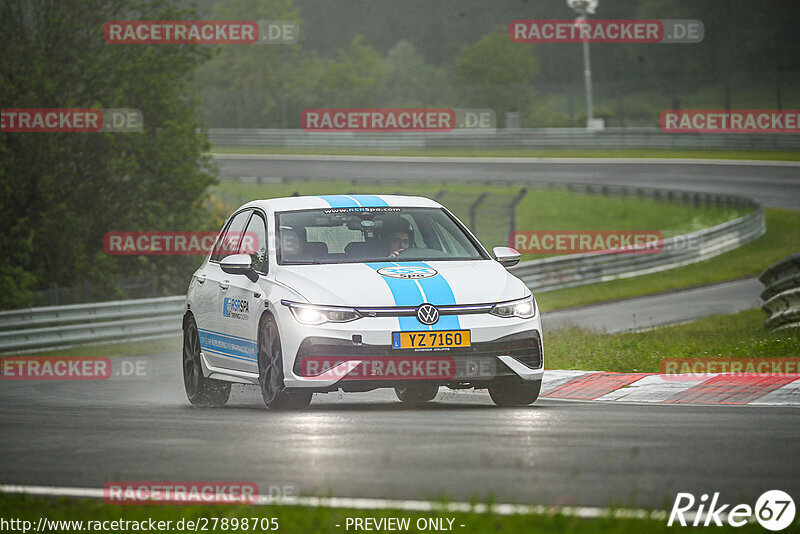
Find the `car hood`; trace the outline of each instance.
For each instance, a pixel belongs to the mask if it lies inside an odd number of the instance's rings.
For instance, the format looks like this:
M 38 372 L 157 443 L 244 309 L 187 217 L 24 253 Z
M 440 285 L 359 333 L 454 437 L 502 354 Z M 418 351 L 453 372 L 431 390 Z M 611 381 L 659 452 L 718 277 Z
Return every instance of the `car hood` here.
M 276 276 L 277 281 L 288 286 L 313 304 L 347 306 L 395 306 L 418 305 L 426 301 L 435 305 L 495 303 L 523 297 L 529 292 L 523 283 L 494 260 L 471 260 L 465 261 L 392 262 L 280 266 Z M 397 277 L 407 276 L 412 270 L 415 275 L 423 274 L 428 277 L 413 279 Z

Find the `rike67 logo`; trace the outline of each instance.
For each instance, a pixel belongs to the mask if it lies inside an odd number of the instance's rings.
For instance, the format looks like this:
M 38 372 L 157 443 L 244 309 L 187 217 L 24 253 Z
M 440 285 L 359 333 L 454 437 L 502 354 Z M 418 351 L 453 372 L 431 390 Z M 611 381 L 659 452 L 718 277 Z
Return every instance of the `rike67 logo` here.
M 676 523 L 682 526 L 706 527 L 713 526 L 722 526 L 726 523 L 733 527 L 740 527 L 749 522 L 757 521 L 763 528 L 772 531 L 781 531 L 793 524 L 796 512 L 795 504 L 791 496 L 780 490 L 771 490 L 762 494 L 757 500 L 753 508 L 748 504 L 729 505 L 719 503 L 719 493 L 715 492 L 709 500 L 709 494 L 703 494 L 698 501 L 692 493 L 678 493 L 669 516 L 667 526 L 672 526 Z
M 224 298 L 223 305 L 223 316 L 236 319 L 247 319 L 249 316 L 249 303 L 244 300 L 233 298 Z

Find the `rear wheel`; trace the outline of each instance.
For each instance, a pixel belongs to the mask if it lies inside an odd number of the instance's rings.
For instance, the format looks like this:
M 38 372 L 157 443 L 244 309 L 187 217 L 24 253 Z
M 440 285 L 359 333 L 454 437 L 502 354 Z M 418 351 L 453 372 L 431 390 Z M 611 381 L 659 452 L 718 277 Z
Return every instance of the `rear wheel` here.
M 542 380 L 538 380 L 531 383 L 516 385 L 501 385 L 489 386 L 488 390 L 491 398 L 496 405 L 502 407 L 525 406 L 531 404 L 537 400 L 541 389 Z
M 223 406 L 229 398 L 231 389 L 231 383 L 207 378 L 203 374 L 200 358 L 200 339 L 194 318 L 189 318 L 184 329 L 183 355 L 182 362 L 184 382 L 187 397 L 191 404 L 206 407 L 216 407 Z
M 313 392 L 305 390 L 285 388 L 284 381 L 282 351 L 279 333 L 274 318 L 268 316 L 261 322 L 258 344 L 258 360 L 259 382 L 263 399 L 267 408 L 276 410 L 285 409 L 300 409 L 309 405 Z
M 396 395 L 401 402 L 411 404 L 421 404 L 430 401 L 436 397 L 439 387 L 435 384 L 415 384 L 396 387 L 395 389 Z

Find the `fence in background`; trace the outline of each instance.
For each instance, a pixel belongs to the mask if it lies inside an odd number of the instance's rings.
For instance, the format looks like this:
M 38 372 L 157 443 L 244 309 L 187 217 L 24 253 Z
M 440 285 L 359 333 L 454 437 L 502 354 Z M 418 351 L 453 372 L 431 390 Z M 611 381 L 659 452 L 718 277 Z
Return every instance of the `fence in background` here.
M 758 238 L 765 230 L 763 208 L 754 201 L 740 196 L 675 191 L 652 188 L 617 186 L 597 186 L 582 184 L 552 184 L 548 185 L 593 194 L 618 195 L 652 198 L 703 205 L 724 206 L 750 210 L 747 214 L 716 226 L 665 240 L 665 250 L 657 254 L 583 254 L 555 257 L 525 262 L 509 269 L 534 290 L 540 292 L 656 272 L 711 258 Z M 184 296 L 169 297 L 19 310 L 0 312 L 0 353 L 25 352 L 77 345 L 118 341 L 142 338 L 179 337 Z M 762 274 L 762 281 L 770 287 L 780 289 L 790 278 L 797 288 L 800 258 L 796 255 L 771 267 L 768 271 L 775 280 Z M 780 312 L 784 318 L 798 320 L 797 289 L 793 295 L 792 313 Z M 699 243 L 697 248 L 670 248 L 680 242 Z M 469 218 L 469 209 L 477 204 L 479 193 L 465 207 Z M 520 199 L 521 192 L 510 200 Z M 480 220 L 473 221 L 480 227 Z
M 525 187 L 515 192 L 511 190 L 484 190 L 479 186 L 474 186 L 475 191 L 471 192 L 443 188 L 430 197 L 444 205 L 469 227 L 487 248 L 506 245 L 508 234 L 516 228 L 515 209 L 528 192 Z M 222 180 L 264 185 L 278 183 L 291 183 L 295 180 L 272 177 L 252 176 L 223 176 Z M 253 199 L 247 196 L 232 194 L 228 192 L 217 192 L 216 195 L 232 209 Z M 371 184 L 371 180 L 353 179 L 349 182 L 354 186 Z M 418 191 L 396 190 L 391 194 L 406 195 L 419 195 Z M 381 189 L 388 191 L 386 184 L 382 182 Z M 362 191 L 350 190 L 348 194 L 357 193 Z
M 800 134 L 744 133 L 684 133 L 676 134 L 664 133 L 658 128 L 609 128 L 595 131 L 582 128 L 570 128 L 455 130 L 450 132 L 309 132 L 299 129 L 237 129 L 213 128 L 208 131 L 210 142 L 216 146 L 241 146 L 285 148 L 414 150 L 441 149 L 582 149 L 653 149 L 758 150 L 800 150 Z
M 768 316 L 764 326 L 770 329 L 783 328 L 800 328 L 800 253 L 796 253 L 773 264 L 758 278 L 765 286 L 765 290 L 761 293 L 761 297 L 765 302 L 762 307 Z
M 662 252 L 649 254 L 623 254 L 617 253 L 564 255 L 521 263 L 510 270 L 524 281 L 532 290 L 542 292 L 658 272 L 706 260 L 755 240 L 765 232 L 765 221 L 763 209 L 755 202 L 747 198 L 729 195 L 717 195 L 702 193 L 685 193 L 645 188 L 618 186 L 583 186 L 590 190 L 606 190 L 606 195 L 615 190 L 618 194 L 635 195 L 656 198 L 666 195 L 694 204 L 719 205 L 753 209 L 745 215 L 715 226 L 680 236 L 664 239 Z

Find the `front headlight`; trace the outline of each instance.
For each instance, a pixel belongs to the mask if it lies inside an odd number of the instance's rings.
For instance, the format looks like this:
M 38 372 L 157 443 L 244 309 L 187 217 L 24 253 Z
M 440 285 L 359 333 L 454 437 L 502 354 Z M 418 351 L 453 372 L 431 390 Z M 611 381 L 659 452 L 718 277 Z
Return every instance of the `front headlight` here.
M 536 312 L 533 296 L 531 295 L 522 299 L 496 304 L 491 310 L 490 313 L 500 317 L 509 317 L 530 318 L 534 316 Z
M 309 304 L 297 303 L 283 300 L 282 304 L 288 306 L 296 320 L 302 324 L 311 325 L 319 325 L 327 322 L 342 323 L 352 321 L 363 316 L 352 308 L 324 306 L 318 306 Z

